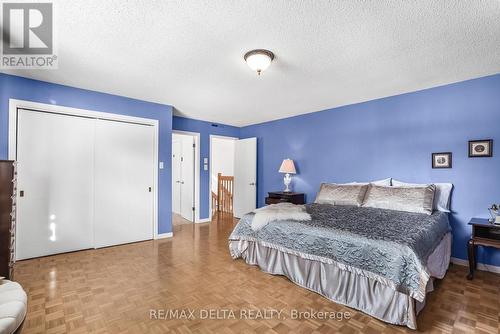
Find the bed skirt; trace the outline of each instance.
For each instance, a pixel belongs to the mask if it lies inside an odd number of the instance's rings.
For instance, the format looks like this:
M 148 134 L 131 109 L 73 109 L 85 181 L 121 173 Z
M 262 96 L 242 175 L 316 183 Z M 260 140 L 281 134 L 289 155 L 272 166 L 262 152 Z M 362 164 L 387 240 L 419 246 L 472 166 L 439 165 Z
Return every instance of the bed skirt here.
M 398 325 L 403 325 L 413 329 L 417 328 L 416 316 L 424 306 L 425 301 L 421 303 L 409 296 L 395 290 L 373 279 L 343 270 L 332 264 L 308 259 L 273 248 L 265 246 L 256 241 L 239 240 L 229 242 L 230 251 L 233 258 L 242 258 L 249 264 L 259 266 L 262 271 L 272 274 L 285 276 L 298 285 L 313 291 L 337 303 L 359 310 L 385 322 Z M 429 263 L 433 264 L 439 272 L 435 274 L 430 270 L 434 277 L 442 278 L 449 263 L 451 244 L 451 235 L 447 234 L 429 258 Z M 427 285 L 427 292 L 433 291 L 433 278 Z M 436 265 L 434 258 L 439 260 L 440 265 Z

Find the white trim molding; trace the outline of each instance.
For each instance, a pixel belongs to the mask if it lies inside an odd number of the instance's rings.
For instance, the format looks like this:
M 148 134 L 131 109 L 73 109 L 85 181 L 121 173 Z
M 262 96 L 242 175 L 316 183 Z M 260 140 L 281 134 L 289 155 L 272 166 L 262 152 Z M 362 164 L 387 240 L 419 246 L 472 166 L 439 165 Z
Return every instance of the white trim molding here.
M 490 272 L 500 274 L 500 266 L 491 265 L 482 263 L 477 263 L 477 268 L 478 270 Z M 452 257 L 451 259 L 451 263 L 463 266 L 469 267 L 469 264 L 468 260 Z
M 211 219 L 209 218 L 203 218 L 205 219 L 200 219 L 195 222 L 195 223 L 199 224 L 203 223 L 207 223 L 211 222 Z
M 162 233 L 158 234 L 155 236 L 155 240 L 169 238 L 173 237 L 173 232 L 169 232 L 165 233 Z
M 17 121 L 18 109 L 25 109 L 43 112 L 55 113 L 73 116 L 78 116 L 105 120 L 118 121 L 153 126 L 155 135 L 154 142 L 154 182 L 153 191 L 154 195 L 153 222 L 153 239 L 156 239 L 158 235 L 158 168 L 159 152 L 159 121 L 155 119 L 143 118 L 119 114 L 111 112 L 102 112 L 82 109 L 63 106 L 16 99 L 9 99 L 9 117 L 8 121 L 9 125 L 8 142 L 8 160 L 16 160 L 17 142 Z

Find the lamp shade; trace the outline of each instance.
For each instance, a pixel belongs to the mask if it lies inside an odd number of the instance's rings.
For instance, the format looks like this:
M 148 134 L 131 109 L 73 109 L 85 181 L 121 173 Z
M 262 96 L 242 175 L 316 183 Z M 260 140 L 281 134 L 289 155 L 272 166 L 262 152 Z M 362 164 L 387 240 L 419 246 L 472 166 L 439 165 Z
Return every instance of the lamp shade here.
M 289 159 L 284 159 L 279 170 L 280 173 L 283 173 L 296 174 L 296 171 L 295 166 L 293 160 Z

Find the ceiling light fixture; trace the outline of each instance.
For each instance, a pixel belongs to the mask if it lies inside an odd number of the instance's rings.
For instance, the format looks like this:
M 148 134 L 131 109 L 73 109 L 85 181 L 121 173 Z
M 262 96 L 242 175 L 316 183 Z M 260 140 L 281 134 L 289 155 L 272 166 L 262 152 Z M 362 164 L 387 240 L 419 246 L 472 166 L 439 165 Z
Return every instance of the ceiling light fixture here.
M 255 49 L 257 50 L 252 50 L 248 52 L 243 56 L 248 65 L 252 70 L 256 71 L 259 76 L 263 70 L 264 72 L 270 65 L 274 58 L 274 54 L 271 51 L 263 49 Z

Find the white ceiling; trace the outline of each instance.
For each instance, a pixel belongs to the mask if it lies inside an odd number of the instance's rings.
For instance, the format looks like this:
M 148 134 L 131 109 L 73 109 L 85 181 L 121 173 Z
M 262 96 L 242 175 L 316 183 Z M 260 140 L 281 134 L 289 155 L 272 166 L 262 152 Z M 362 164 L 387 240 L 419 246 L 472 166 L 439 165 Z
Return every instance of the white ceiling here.
M 58 83 L 172 105 L 178 114 L 193 118 L 241 126 L 417 90 L 500 72 L 500 0 L 442 0 L 372 1 L 208 0 L 153 1 L 149 0 L 54 0 L 59 63 L 59 70 L 18 71 L 10 73 Z M 253 48 L 268 48 L 276 54 L 276 60 L 260 78 L 248 68 L 243 60 L 243 54 Z

